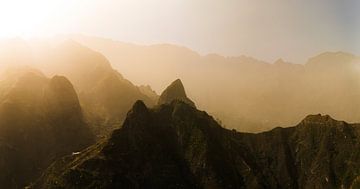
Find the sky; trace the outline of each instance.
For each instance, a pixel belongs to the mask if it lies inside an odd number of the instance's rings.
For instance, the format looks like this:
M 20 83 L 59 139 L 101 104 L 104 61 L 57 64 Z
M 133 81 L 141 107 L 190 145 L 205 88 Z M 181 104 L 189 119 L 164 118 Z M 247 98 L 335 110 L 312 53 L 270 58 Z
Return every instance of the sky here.
M 188 47 L 202 54 L 213 53 L 229 56 L 248 55 L 263 60 L 272 62 L 279 58 L 296 63 L 303 63 L 310 57 L 325 51 L 344 51 L 360 55 L 360 0 L 354 0 L 10 0 L 0 0 L 0 38 L 19 37 L 27 38 L 40 37 L 49 37 L 58 34 L 70 34 L 77 33 L 114 39 L 120 41 L 142 44 L 171 43 Z

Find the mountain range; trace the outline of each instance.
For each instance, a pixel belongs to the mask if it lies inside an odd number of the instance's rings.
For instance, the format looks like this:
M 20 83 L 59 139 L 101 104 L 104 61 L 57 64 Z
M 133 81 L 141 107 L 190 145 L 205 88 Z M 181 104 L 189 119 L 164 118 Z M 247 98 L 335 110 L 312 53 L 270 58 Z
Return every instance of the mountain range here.
M 137 46 L 96 38 L 74 36 L 66 40 L 50 40 L 34 42 L 16 39 L 0 43 L 0 188 L 200 188 L 297 188 L 301 189 L 324 188 L 348 188 L 355 189 L 360 187 L 360 125 L 355 123 L 360 115 L 358 57 L 344 52 L 323 53 L 310 59 L 305 65 L 298 65 L 279 60 L 271 64 L 248 57 L 224 57 L 217 55 L 202 56 L 188 49 L 171 45 Z M 85 40 L 103 45 L 104 49 L 86 45 Z M 254 131 L 259 133 L 243 132 Z
M 180 77 L 189 90 L 189 95 L 197 104 L 200 109 L 206 110 L 220 120 L 228 128 L 234 128 L 240 131 L 251 132 L 258 132 L 268 130 L 278 126 L 294 125 L 307 115 L 320 113 L 330 115 L 335 118 L 351 122 L 360 122 L 360 73 L 360 57 L 344 52 L 324 52 L 312 57 L 306 62 L 299 64 L 290 63 L 280 59 L 272 63 L 245 56 L 231 57 L 226 57 L 216 54 L 202 55 L 185 47 L 170 44 L 138 45 L 100 38 L 81 35 L 66 35 L 58 38 L 70 38 L 103 54 L 107 57 L 114 67 L 119 70 L 127 78 L 136 84 L 141 85 L 148 84 L 159 93 L 172 81 Z
M 103 55 L 84 46 L 72 40 L 66 40 L 56 45 L 46 42 L 32 44 L 32 43 L 23 40 L 17 39 L 4 44 L 11 44 L 12 48 L 19 49 L 11 54 L 6 51 L 0 54 L 0 60 L 5 63 L 9 63 L 14 70 L 18 67 L 29 66 L 34 67 L 43 73 L 48 76 L 61 75 L 66 77 L 73 83 L 74 87 L 78 94 L 80 103 L 84 111 L 84 115 L 87 121 L 92 123 L 91 125 L 93 130 L 97 136 L 105 136 L 115 128 L 120 126 L 128 111 L 136 100 L 143 100 L 149 106 L 156 105 L 157 99 L 152 96 L 148 96 L 141 91 L 140 87 L 134 85 L 128 80 L 123 77 L 118 71 L 114 70 L 109 62 Z M 27 60 L 18 61 L 19 57 L 25 57 Z
M 257 134 L 243 133 L 223 128 L 206 112 L 197 110 L 193 105 L 186 100 L 176 99 L 150 109 L 141 101 L 137 101 L 129 112 L 121 128 L 114 131 L 108 139 L 99 142 L 76 155 L 68 156 L 54 163 L 32 187 L 37 188 L 264 188 L 268 189 L 273 188 L 327 188 L 355 188 L 359 187 L 360 161 L 360 133 L 360 125 L 337 121 L 326 115 L 312 115 L 308 116 L 295 126 L 286 128 L 276 128 L 267 132 Z M 175 94 L 181 95 L 183 91 L 180 87 L 173 90 Z

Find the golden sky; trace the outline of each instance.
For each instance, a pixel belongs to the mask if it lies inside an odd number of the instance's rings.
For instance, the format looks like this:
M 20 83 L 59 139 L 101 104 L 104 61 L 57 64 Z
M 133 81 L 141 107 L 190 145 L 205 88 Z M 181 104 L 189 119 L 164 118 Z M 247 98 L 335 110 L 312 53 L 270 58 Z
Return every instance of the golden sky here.
M 162 43 L 173 43 L 189 47 L 203 54 L 210 53 L 217 53 L 232 56 L 245 54 L 269 61 L 273 61 L 281 57 L 287 60 L 302 64 L 308 57 L 324 51 L 346 51 L 360 55 L 360 13 L 360 1 L 354 0 L 346 0 L 342 1 L 334 0 L 304 0 L 300 1 L 292 0 L 152 0 L 6 0 L 0 0 L 0 38 L 18 36 L 26 38 L 50 36 L 58 34 L 78 33 L 111 38 L 116 40 L 143 44 Z

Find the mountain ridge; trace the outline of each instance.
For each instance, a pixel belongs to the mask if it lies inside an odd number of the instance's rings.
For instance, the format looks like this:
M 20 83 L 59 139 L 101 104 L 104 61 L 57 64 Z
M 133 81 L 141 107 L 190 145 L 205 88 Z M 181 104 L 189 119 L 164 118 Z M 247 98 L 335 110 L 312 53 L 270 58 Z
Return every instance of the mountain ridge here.
M 189 56 L 180 49 L 177 53 L 175 48 L 164 46 L 160 47 L 152 46 L 130 45 L 115 41 L 85 36 L 67 36 L 102 53 L 111 61 L 114 67 L 120 70 L 125 76 L 136 84 L 149 84 L 155 91 L 160 92 L 176 77 L 181 78 L 183 82 L 187 84 L 188 94 L 196 103 L 197 107 L 206 110 L 222 121 L 226 127 L 248 132 L 258 132 L 267 130 L 280 125 L 294 125 L 307 115 L 317 113 L 328 114 L 335 118 L 351 122 L 360 122 L 359 112 L 360 101 L 358 97 L 360 93 L 360 80 L 359 75 L 360 65 L 357 56 L 350 55 L 345 58 L 332 58 L 334 53 L 325 53 L 325 58 L 321 58 L 321 54 L 314 56 L 313 63 L 293 64 L 275 64 L 244 56 L 234 57 L 227 57 L 216 55 L 195 55 L 191 52 Z M 149 76 L 151 80 L 145 79 L 144 75 Z M 330 80 L 333 84 L 329 85 Z
M 336 188 L 340 187 L 349 188 L 355 183 L 360 170 L 359 158 L 360 153 L 352 151 L 360 147 L 359 125 L 352 125 L 334 120 L 328 116 L 316 115 L 309 115 L 295 127 L 283 128 L 276 128 L 266 132 L 257 134 L 241 133 L 222 128 L 211 116 L 182 101 L 176 100 L 168 104 L 163 104 L 152 109 L 148 109 L 143 102 L 137 101 L 129 112 L 122 128 L 115 130 L 107 141 L 98 144 L 83 153 L 88 153 L 79 164 L 76 156 L 66 158 L 52 165 L 44 175 L 35 183 L 34 188 L 71 188 L 95 186 L 100 186 L 106 188 L 118 187 L 155 188 L 163 187 L 170 188 L 298 188 Z M 66 166 L 71 163 L 73 169 L 59 168 Z M 110 163 L 117 168 L 108 167 Z M 312 142 L 313 138 L 320 142 Z M 334 144 L 328 143 L 336 139 Z M 313 130 L 309 136 L 309 129 Z M 335 152 L 342 149 L 341 153 Z

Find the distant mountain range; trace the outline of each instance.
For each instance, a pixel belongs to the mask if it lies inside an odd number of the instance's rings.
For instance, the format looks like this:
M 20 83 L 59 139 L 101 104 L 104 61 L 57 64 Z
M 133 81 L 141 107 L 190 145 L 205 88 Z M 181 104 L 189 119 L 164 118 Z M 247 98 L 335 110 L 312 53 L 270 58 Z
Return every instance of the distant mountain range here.
M 142 101 L 137 101 L 129 112 L 122 127 L 114 131 L 109 139 L 101 141 L 76 155 L 68 156 L 54 163 L 31 188 L 185 188 L 262 188 L 266 189 L 295 188 L 316 188 L 320 189 L 353 188 L 358 188 L 360 184 L 360 148 L 360 125 L 333 120 L 330 116 L 314 115 L 308 116 L 295 127 L 283 128 L 276 128 L 270 131 L 258 134 L 242 133 L 225 129 L 218 124 L 214 119 L 205 112 L 197 110 L 187 99 L 175 99 L 171 103 L 167 102 L 149 110 Z M 182 94 L 178 90 L 174 89 L 173 94 Z
M 335 118 L 352 122 L 360 122 L 360 57 L 343 52 L 325 52 L 311 58 L 303 64 L 292 64 L 280 59 L 273 63 L 269 63 L 245 56 L 233 57 L 225 57 L 214 54 L 203 56 L 187 48 L 169 44 L 149 45 L 137 45 L 119 42 L 113 40 L 77 35 L 72 36 L 62 36 L 58 38 L 70 38 L 103 54 L 108 58 L 114 68 L 118 69 L 125 77 L 137 84 L 148 84 L 158 92 L 163 90 L 169 83 L 177 78 L 181 78 L 188 90 L 189 95 L 196 103 L 199 108 L 206 110 L 222 121 L 226 127 L 249 132 L 258 132 L 280 126 L 294 125 L 307 115 L 321 113 L 330 115 Z

